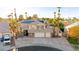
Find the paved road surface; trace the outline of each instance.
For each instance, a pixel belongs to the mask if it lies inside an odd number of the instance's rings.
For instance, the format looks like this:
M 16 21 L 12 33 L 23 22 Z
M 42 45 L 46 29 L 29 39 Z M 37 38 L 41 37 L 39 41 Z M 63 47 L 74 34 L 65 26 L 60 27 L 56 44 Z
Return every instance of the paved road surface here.
M 16 41 L 16 48 L 24 47 L 28 46 L 26 47 L 31 46 L 43 46 L 52 48 L 56 48 L 60 50 L 67 51 L 73 51 L 74 50 L 71 46 L 66 39 L 67 38 L 61 37 L 63 38 L 30 38 L 24 37 L 22 38 L 18 38 Z M 12 47 L 9 46 L 11 45 L 3 46 L 3 43 L 0 42 L 0 51 L 6 51 L 11 49 Z
M 61 50 L 68 51 L 73 51 L 74 50 L 71 46 L 66 39 L 67 38 L 61 37 L 63 38 L 30 38 L 24 37 L 22 38 L 18 38 L 16 41 L 16 46 L 17 48 L 27 46 L 45 46 L 55 48 L 57 48 Z
M 10 49 L 11 49 L 10 45 L 4 45 L 1 41 L 0 43 L 0 51 L 6 51 Z

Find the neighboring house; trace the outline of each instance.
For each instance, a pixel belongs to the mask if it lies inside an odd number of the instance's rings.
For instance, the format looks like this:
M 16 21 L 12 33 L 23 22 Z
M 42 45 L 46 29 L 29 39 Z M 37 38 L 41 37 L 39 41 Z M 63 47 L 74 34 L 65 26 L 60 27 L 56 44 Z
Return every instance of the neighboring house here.
M 0 32 L 4 33 L 9 32 L 9 26 L 8 22 L 0 22 Z
M 52 32 L 52 30 L 53 32 L 52 27 L 48 26 L 44 23 L 39 21 L 40 20 L 24 20 L 20 22 L 21 24 L 21 28 L 23 31 L 27 30 L 28 32 L 28 36 L 33 37 L 51 37 Z
M 65 26 L 69 26 L 67 25 L 71 24 L 67 21 L 65 21 L 63 22 Z
M 71 28 L 75 26 L 79 26 L 79 22 L 74 22 L 76 23 L 73 23 L 67 26 L 65 26 L 65 30 L 66 28 L 68 32 L 70 27 Z
M 72 31 L 77 31 L 73 29 L 71 29 L 75 27 L 76 29 L 76 26 L 79 26 L 79 22 L 74 22 L 76 23 L 73 23 L 67 26 L 65 26 L 65 28 L 67 35 L 71 36 L 71 34 L 72 33 L 73 33 Z M 76 32 L 73 32 L 75 33 L 76 35 Z M 73 36 L 74 34 L 72 34 Z
M 10 33 L 9 26 L 8 22 L 0 22 L 0 32 L 1 34 Z

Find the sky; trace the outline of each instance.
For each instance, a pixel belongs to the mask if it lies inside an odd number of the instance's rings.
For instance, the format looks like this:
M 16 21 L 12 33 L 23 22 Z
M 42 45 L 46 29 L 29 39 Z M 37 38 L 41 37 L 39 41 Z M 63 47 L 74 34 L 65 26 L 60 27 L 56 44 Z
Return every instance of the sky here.
M 42 6 L 35 6 L 39 4 L 39 3 L 43 3 L 43 1 L 42 1 L 38 3 L 37 2 L 39 1 L 35 0 L 33 0 L 30 4 L 30 0 L 26 1 L 28 0 L 0 0 L 0 17 L 7 18 L 7 17 L 10 13 L 14 12 L 14 8 L 16 8 L 17 16 L 20 16 L 18 15 L 23 14 L 23 16 L 26 11 L 28 16 L 32 16 L 33 14 L 37 14 L 39 18 L 40 17 L 46 17 L 53 18 L 54 16 L 54 14 L 52 13 L 57 12 L 57 7 L 52 7 L 48 6 L 50 7 L 46 6 L 48 7 L 44 6 L 46 7 Z M 79 7 L 61 7 L 61 17 L 63 18 L 74 17 L 78 17 L 79 19 Z M 49 0 L 50 4 L 51 2 L 51 0 Z M 47 0 L 46 1 L 48 2 Z M 33 5 L 34 4 L 36 5 Z

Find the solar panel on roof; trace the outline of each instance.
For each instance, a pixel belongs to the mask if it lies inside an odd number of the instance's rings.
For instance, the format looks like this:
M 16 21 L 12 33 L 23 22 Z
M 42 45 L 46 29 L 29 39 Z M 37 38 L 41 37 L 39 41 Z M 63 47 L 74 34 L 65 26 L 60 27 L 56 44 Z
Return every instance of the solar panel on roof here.
M 20 23 L 29 23 L 27 24 L 34 22 L 33 20 L 25 20 Z

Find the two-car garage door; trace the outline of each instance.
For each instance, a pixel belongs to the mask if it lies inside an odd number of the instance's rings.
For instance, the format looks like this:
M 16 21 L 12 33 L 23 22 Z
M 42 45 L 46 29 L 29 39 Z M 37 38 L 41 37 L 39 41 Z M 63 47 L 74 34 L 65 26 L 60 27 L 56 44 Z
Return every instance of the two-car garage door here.
M 35 35 L 35 37 L 44 37 L 44 33 L 42 33 L 36 32 Z
M 45 33 L 41 32 L 36 32 L 35 35 L 35 37 L 51 37 L 51 33 L 49 32 L 45 32 L 47 33 L 43 32 Z

